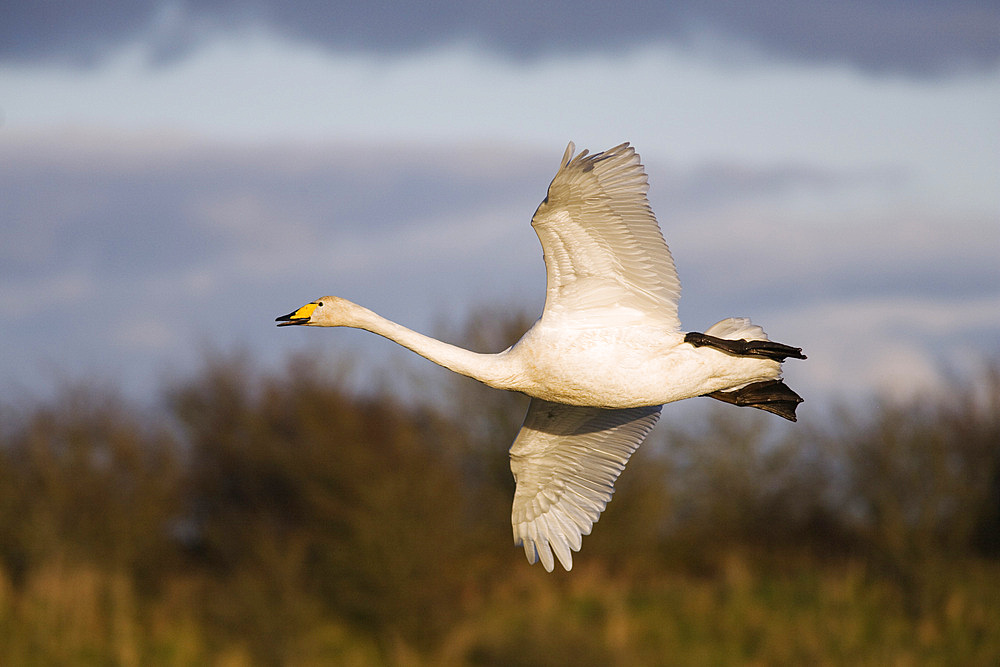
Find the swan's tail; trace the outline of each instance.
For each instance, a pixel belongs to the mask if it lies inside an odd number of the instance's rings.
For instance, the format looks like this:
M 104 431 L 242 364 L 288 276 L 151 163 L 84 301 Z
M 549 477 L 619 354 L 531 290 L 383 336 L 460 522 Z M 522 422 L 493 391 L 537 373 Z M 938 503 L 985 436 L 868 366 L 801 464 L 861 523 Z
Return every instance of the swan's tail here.
M 734 356 L 766 358 L 782 363 L 786 358 L 806 359 L 801 349 L 768 340 L 764 330 L 746 318 L 728 318 L 717 323 L 703 333 L 693 332 L 686 334 L 685 342 L 698 346 L 709 346 Z M 711 392 L 705 396 L 739 406 L 753 407 L 773 413 L 791 421 L 796 421 L 795 409 L 804 400 L 778 378 L 749 384 L 733 390 Z
M 768 340 L 767 335 L 761 327 L 752 323 L 749 318 L 735 317 L 731 317 L 712 325 L 704 334 L 724 339 L 736 340 L 740 339 L 751 340 Z

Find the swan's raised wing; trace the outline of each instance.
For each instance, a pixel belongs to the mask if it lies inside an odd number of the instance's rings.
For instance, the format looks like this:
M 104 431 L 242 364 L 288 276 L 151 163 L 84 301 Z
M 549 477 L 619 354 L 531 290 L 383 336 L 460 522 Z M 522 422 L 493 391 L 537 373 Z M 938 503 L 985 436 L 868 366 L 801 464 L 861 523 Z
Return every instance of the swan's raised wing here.
M 646 197 L 648 182 L 639 157 L 627 143 L 594 155 L 584 151 L 573 158 L 574 145 L 571 141 L 564 155 L 561 167 L 549 186 L 547 195 L 534 214 L 532 224 L 542 244 L 547 273 L 547 289 L 544 313 L 545 318 L 567 318 L 582 326 L 616 326 L 655 322 L 676 329 L 680 326 L 677 311 L 680 287 L 673 260 Z
M 660 406 L 622 409 L 571 406 L 532 398 L 524 423 L 510 450 L 511 467 L 516 483 L 512 514 L 514 543 L 523 546 L 529 562 L 541 561 L 547 572 L 554 568 L 553 552 L 567 571 L 572 567 L 571 550 L 579 551 L 583 534 L 588 535 L 613 493 L 613 485 L 630 457 L 645 438 L 660 416 Z

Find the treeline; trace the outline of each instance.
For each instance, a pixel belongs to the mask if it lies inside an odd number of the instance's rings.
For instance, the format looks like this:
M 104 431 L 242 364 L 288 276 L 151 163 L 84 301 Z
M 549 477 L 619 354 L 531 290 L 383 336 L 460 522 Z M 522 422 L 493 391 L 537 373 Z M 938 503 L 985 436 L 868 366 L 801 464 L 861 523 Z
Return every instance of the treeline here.
M 524 399 L 456 378 L 433 391 L 451 397 L 445 408 L 347 392 L 336 374 L 325 374 L 310 359 L 292 359 L 283 372 L 266 373 L 233 356 L 207 365 L 197 377 L 165 390 L 162 406 L 142 409 L 104 389 L 75 386 L 49 403 L 4 408 L 0 449 L 0 664 L 435 664 L 602 664 L 631 661 L 688 664 L 754 660 L 837 664 L 904 656 L 916 663 L 957 655 L 963 664 L 986 664 L 1000 656 L 1000 560 L 1000 366 L 973 385 L 909 405 L 887 404 L 843 414 L 820 428 L 801 423 L 776 435 L 767 416 L 722 406 L 685 431 L 665 422 L 634 458 L 571 573 L 546 573 L 527 564 L 510 539 L 509 510 L 513 487 L 505 453 L 523 415 Z M 464 336 L 476 346 L 498 348 L 478 319 Z

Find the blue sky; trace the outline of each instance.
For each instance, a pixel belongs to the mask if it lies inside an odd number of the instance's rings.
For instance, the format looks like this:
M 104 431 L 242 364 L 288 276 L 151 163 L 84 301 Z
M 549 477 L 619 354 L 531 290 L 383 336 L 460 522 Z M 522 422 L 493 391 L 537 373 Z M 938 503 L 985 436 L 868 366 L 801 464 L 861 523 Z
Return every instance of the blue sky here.
M 755 3 L 754 10 L 733 10 L 728 3 L 641 4 L 610 14 L 597 5 L 512 3 L 502 12 L 463 3 L 435 2 L 408 16 L 386 4 L 288 3 L 65 3 L 57 15 L 30 1 L 0 14 L 0 247 L 0 396 L 45 395 L 64 382 L 91 377 L 143 396 L 165 379 L 197 368 L 206 353 L 242 349 L 270 365 L 302 349 L 388 373 L 400 363 L 421 373 L 427 367 L 364 333 L 274 329 L 273 318 L 327 292 L 344 296 L 419 330 L 432 332 L 482 306 L 539 311 L 545 287 L 541 252 L 529 222 L 568 140 L 595 151 L 629 139 L 638 148 L 651 178 L 650 200 L 674 254 L 684 288 L 680 312 L 686 329 L 703 329 L 727 315 L 749 315 L 778 340 L 804 347 L 811 359 L 787 367 L 788 382 L 807 397 L 828 398 L 882 392 L 901 397 L 938 387 L 946 376 L 973 377 L 983 361 L 1000 357 L 1000 10 L 993 3 Z

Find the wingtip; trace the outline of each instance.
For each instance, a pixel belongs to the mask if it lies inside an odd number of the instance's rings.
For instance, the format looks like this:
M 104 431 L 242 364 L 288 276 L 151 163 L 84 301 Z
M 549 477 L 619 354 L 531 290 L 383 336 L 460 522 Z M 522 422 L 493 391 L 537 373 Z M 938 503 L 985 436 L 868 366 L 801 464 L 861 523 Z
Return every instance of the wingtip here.
M 569 141 L 566 149 L 563 156 L 562 161 L 562 167 L 568 164 L 572 159 L 575 152 L 575 144 L 573 141 Z
M 540 537 L 537 541 L 529 537 L 517 537 L 514 545 L 523 547 L 527 561 L 531 566 L 540 561 L 543 568 L 548 572 L 553 572 L 557 560 L 567 572 L 573 567 L 572 555 L 567 546 L 551 543 Z

